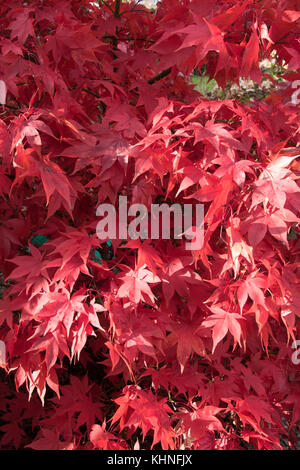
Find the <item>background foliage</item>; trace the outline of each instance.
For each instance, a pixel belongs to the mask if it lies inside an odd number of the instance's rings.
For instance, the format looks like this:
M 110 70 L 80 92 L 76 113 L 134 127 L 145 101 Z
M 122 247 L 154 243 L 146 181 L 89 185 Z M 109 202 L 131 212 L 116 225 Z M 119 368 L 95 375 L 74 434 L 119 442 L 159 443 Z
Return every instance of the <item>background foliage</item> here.
M 299 338 L 299 129 L 294 83 L 300 79 L 299 1 L 295 0 L 203 0 L 161 1 L 151 10 L 135 2 L 72 0 L 9 0 L 0 2 L 0 26 L 0 184 L 2 298 L 0 302 L 0 338 L 6 345 L 6 357 L 1 357 L 1 449 L 279 449 L 296 447 L 299 418 L 299 365 L 292 362 L 292 342 Z M 203 203 L 205 207 L 205 241 L 201 251 L 185 251 L 183 240 L 116 240 L 100 243 L 95 233 L 97 205 L 104 202 L 117 203 L 119 194 L 127 195 L 129 203 Z M 228 93 L 228 86 L 240 88 L 250 79 L 254 92 Z

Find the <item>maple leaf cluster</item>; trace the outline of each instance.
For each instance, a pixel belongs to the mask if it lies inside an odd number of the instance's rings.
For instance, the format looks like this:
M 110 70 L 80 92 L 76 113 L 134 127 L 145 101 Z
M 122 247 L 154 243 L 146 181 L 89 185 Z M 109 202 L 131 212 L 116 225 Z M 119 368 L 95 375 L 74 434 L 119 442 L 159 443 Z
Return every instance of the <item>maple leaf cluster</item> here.
M 0 271 L 3 275 L 0 314 L 1 365 L 0 374 L 0 445 L 2 449 L 272 449 L 295 448 L 300 415 L 299 366 L 292 361 L 292 343 L 300 338 L 299 253 L 299 107 L 293 101 L 294 83 L 300 79 L 299 6 L 298 0 L 191 0 L 162 0 L 153 11 L 135 2 L 74 0 L 3 0 L 0 5 L 0 204 L 1 220 Z M 127 195 L 128 204 L 177 203 L 204 204 L 204 242 L 201 250 L 186 251 L 183 239 L 98 240 L 96 208 L 104 202 L 117 206 L 120 195 Z M 267 78 L 277 85 L 265 99 L 207 99 L 194 88 L 190 74 L 203 72 L 223 89 L 228 82 L 238 84 L 241 77 L 260 83 Z M 261 60 L 274 58 L 281 67 L 277 79 L 260 67 Z

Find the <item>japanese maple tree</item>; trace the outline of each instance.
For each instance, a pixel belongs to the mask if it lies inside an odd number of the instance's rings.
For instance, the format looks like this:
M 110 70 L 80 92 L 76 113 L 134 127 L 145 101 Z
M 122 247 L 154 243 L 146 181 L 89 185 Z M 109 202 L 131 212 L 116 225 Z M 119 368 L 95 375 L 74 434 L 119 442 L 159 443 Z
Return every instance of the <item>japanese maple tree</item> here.
M 103 0 L 2 0 L 0 6 L 0 269 L 1 275 L 0 328 L 1 351 L 0 356 L 0 448 L 5 449 L 259 449 L 292 449 L 296 447 L 300 413 L 299 364 L 292 359 L 300 332 L 299 230 L 300 190 L 299 180 L 300 26 L 299 0 L 163 0 L 152 10 L 137 1 Z M 96 208 L 104 202 L 117 206 L 120 195 L 127 195 L 128 204 L 204 204 L 204 243 L 200 250 L 186 251 L 183 239 L 98 240 Z M 226 98 L 224 92 L 229 83 L 236 86 L 248 78 L 260 87 L 268 80 L 271 85 L 265 96 Z M 219 89 L 218 97 L 200 93 L 191 77 L 205 77 Z

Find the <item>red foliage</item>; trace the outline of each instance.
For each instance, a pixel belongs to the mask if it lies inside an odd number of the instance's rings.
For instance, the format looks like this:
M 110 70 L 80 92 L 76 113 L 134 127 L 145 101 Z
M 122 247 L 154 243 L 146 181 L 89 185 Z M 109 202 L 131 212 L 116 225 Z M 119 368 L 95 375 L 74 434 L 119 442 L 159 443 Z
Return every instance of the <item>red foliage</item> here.
M 154 13 L 139 4 L 108 0 L 98 3 L 87 0 L 3 0 L 0 6 L 0 103 L 0 197 L 1 225 L 0 270 L 6 279 L 0 306 L 0 338 L 6 347 L 6 358 L 2 358 L 0 390 L 2 408 L 0 420 L 0 448 L 69 449 L 283 449 L 286 442 L 293 449 L 300 417 L 299 366 L 292 361 L 292 342 L 299 338 L 299 182 L 299 134 L 297 106 L 291 101 L 300 72 L 299 0 L 182 1 L 162 0 Z M 156 240 L 101 243 L 96 234 L 96 207 L 105 201 L 116 205 L 119 195 L 127 195 L 129 203 L 203 203 L 205 208 L 205 243 L 199 251 L 185 251 L 183 240 Z M 281 83 L 264 99 L 207 99 L 194 89 L 188 77 L 195 70 L 203 70 L 221 86 L 249 77 L 257 82 L 273 77 L 260 69 L 259 62 L 275 53 L 280 67 Z

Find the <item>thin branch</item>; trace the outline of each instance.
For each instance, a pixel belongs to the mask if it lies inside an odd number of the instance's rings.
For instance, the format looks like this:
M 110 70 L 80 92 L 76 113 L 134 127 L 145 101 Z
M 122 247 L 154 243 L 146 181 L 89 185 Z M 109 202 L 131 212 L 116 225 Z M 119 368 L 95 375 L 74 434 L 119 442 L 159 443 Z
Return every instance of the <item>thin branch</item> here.
M 113 39 L 117 41 L 142 41 L 152 43 L 156 42 L 154 41 L 149 39 L 143 38 L 120 38 L 113 35 L 105 35 L 104 34 L 103 39 Z
M 161 72 L 157 75 L 149 80 L 148 81 L 149 84 L 152 84 L 164 78 L 171 73 L 171 67 Z
M 113 15 L 114 13 L 114 12 L 112 8 L 111 8 L 109 4 L 106 4 L 108 3 L 104 0 L 98 0 L 102 2 L 100 3 L 102 3 L 110 10 Z
M 18 217 L 19 215 L 18 209 L 13 206 L 10 201 L 8 196 L 6 196 L 6 202 L 13 212 L 15 217 Z
M 128 12 L 139 12 L 147 14 L 153 14 L 153 12 L 152 11 L 137 9 L 131 8 L 133 9 L 128 9 L 121 12 L 123 13 L 120 13 L 120 16 Z
M 93 91 L 85 88 L 82 88 L 82 92 L 83 91 L 92 95 L 96 97 L 96 98 L 100 98 L 100 95 Z
M 18 107 L 6 104 L 3 105 L 3 106 L 9 109 L 16 110 L 18 111 L 20 108 Z
M 145 42 L 154 43 L 155 41 L 149 39 L 141 38 L 117 38 L 119 42 L 120 41 L 141 41 Z
M 135 9 L 136 6 L 140 4 L 139 3 L 143 0 L 138 0 L 134 6 L 133 7 L 133 8 L 125 10 L 121 13 L 121 15 L 128 12 L 140 12 L 152 14 L 152 11 L 148 9 Z
M 114 15 L 115 17 L 119 17 L 120 16 L 120 12 L 121 0 L 116 0 L 115 4 L 115 8 Z

